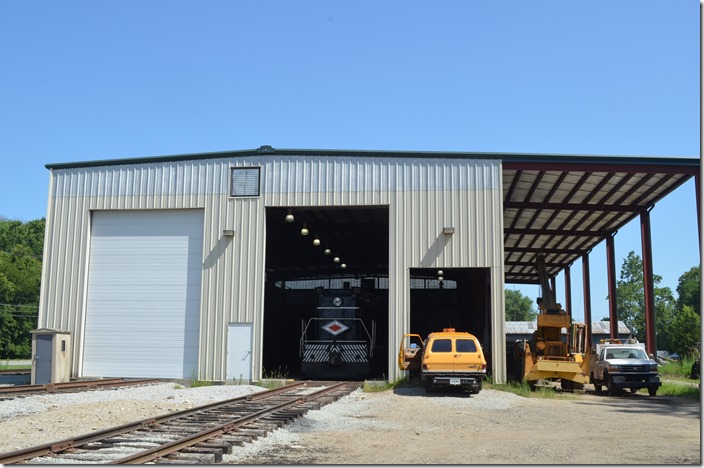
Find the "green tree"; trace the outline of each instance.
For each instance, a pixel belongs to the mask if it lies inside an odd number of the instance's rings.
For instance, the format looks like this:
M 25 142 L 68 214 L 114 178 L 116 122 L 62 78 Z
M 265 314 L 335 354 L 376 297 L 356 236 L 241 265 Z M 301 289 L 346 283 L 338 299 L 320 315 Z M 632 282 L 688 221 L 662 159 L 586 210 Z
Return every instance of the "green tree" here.
M 505 321 L 532 321 L 536 319 L 537 313 L 533 306 L 534 301 L 517 290 L 505 289 Z
M 40 288 L 43 242 L 45 221 L 43 219 L 26 223 L 18 221 L 0 220 L 0 358 L 27 358 L 31 356 L 31 330 L 37 327 L 37 320 Z
M 683 356 L 689 354 L 692 347 L 699 343 L 700 339 L 700 333 L 701 319 L 700 314 L 695 311 L 694 308 L 688 305 L 684 305 L 682 310 L 677 313 L 670 324 L 669 329 L 669 334 L 671 338 L 671 350 Z
M 640 257 L 632 250 L 624 260 L 621 269 L 620 278 L 617 282 L 616 296 L 617 308 L 617 319 L 623 321 L 639 341 L 645 342 L 646 338 L 645 315 L 645 300 L 643 276 L 643 264 Z M 662 280 L 661 276 L 653 274 L 654 295 L 655 303 L 655 324 L 657 340 L 657 349 L 670 349 L 670 337 L 667 331 L 668 324 L 672 319 L 675 309 L 675 302 L 671 289 L 667 287 L 656 287 Z
M 677 310 L 682 311 L 685 306 L 690 306 L 694 310 L 696 314 L 701 315 L 701 306 L 700 301 L 701 295 L 700 286 L 700 267 L 696 266 L 683 274 L 679 279 L 678 285 L 676 289 L 678 295 L 677 304 Z

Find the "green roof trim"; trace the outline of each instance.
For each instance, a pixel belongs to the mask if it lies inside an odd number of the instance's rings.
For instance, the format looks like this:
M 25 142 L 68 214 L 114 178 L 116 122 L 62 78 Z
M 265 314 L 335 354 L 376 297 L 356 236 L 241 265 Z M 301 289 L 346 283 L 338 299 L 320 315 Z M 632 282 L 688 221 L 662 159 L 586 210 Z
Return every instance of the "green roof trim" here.
M 97 160 L 90 161 L 46 164 L 45 167 L 49 170 L 135 164 L 143 164 L 192 160 L 247 157 L 267 155 L 288 156 L 375 157 L 436 158 L 499 160 L 503 162 L 538 163 L 563 163 L 617 165 L 622 164 L 657 165 L 688 167 L 700 167 L 701 162 L 699 158 L 681 158 L 634 156 L 610 156 L 547 154 L 481 152 L 402 151 L 396 150 L 341 150 L 305 149 L 275 149 L 270 146 L 263 146 L 257 149 L 145 157 Z

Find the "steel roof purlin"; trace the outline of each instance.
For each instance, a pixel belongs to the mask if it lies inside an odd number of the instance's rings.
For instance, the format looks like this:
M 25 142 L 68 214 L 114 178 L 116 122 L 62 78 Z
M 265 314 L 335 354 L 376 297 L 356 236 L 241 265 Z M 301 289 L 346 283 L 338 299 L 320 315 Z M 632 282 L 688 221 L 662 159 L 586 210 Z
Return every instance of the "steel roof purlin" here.
M 602 158 L 560 157 L 552 159 L 547 157 L 516 159 L 509 157 L 502 161 L 504 189 L 505 283 L 538 284 L 539 280 L 534 264 L 538 253 L 546 254 L 546 265 L 549 276 L 554 277 L 576 260 L 587 254 L 606 237 L 613 234 L 699 172 L 701 162 L 697 159 L 640 158 Z

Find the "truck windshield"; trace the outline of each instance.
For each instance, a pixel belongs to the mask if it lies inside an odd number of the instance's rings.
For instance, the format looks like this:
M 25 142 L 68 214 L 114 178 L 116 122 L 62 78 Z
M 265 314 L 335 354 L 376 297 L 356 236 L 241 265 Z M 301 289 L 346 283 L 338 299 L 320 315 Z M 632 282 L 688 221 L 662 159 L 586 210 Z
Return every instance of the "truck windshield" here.
M 646 356 L 645 351 L 639 348 L 612 348 L 608 350 L 608 354 L 614 355 L 611 357 L 607 355 L 607 360 L 608 358 L 619 359 L 648 359 L 647 354 Z

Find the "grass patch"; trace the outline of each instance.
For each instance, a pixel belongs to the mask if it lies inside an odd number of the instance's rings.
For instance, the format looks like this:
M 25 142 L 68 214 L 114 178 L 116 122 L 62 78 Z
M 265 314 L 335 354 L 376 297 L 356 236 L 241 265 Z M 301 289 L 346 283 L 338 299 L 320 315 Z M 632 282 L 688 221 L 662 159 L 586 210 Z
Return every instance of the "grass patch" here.
M 482 388 L 491 389 L 512 393 L 527 398 L 556 398 L 557 393 L 553 387 L 537 386 L 535 390 L 531 390 L 530 386 L 525 382 L 511 382 L 503 384 L 498 384 L 485 382 Z
M 399 387 L 403 387 L 411 385 L 410 379 L 407 377 L 402 377 L 393 382 L 388 382 L 383 379 L 379 381 L 365 381 L 362 390 L 367 393 L 371 393 L 382 392 L 391 389 Z
M 0 370 L 31 370 L 32 366 L 30 365 L 12 364 L 8 364 L 2 363 L 4 364 L 0 364 Z
M 191 388 L 203 387 L 212 386 L 213 382 L 211 381 L 194 379 L 191 383 Z
M 698 399 L 700 398 L 700 385 L 682 384 L 668 381 L 666 382 L 662 382 L 662 386 L 658 390 L 657 395 L 662 396 L 671 396 Z
M 658 370 L 662 377 L 672 380 L 680 380 L 692 382 L 695 381 L 699 383 L 700 379 L 693 380 L 689 378 L 693 364 L 696 360 L 691 356 L 686 356 L 680 361 L 672 361 L 658 366 Z

